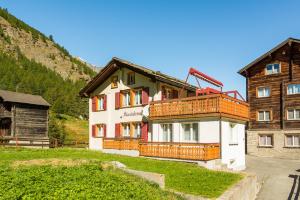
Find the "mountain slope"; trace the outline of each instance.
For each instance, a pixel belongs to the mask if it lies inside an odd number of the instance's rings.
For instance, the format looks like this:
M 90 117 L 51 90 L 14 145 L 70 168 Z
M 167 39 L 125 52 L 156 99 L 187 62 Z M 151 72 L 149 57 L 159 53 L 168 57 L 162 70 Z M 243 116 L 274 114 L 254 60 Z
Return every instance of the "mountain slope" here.
M 0 9 L 0 35 L 3 37 L 0 37 L 0 48 L 3 52 L 13 56 L 17 56 L 18 51 L 24 55 L 27 59 L 32 60 L 32 59 L 50 69 L 56 72 L 60 75 L 65 79 L 69 79 L 75 81 L 79 80 L 83 80 L 88 81 L 96 73 L 90 67 L 89 65 L 71 56 L 67 50 L 56 43 L 54 41 L 52 36 L 49 38 L 35 29 L 8 13 L 7 9 Z

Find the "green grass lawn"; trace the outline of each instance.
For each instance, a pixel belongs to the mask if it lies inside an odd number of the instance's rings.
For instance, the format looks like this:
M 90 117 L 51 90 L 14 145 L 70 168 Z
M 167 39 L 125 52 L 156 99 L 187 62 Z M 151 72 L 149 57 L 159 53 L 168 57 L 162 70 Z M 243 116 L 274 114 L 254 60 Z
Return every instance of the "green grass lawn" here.
M 71 140 L 84 141 L 88 142 L 88 132 L 89 134 L 88 127 L 88 121 L 75 118 L 71 116 L 65 115 L 60 115 L 64 118 L 62 120 L 65 126 L 66 134 L 66 140 Z
M 0 148 L 0 177 L 6 177 L 0 180 L 0 200 L 3 190 L 14 195 L 18 190 L 22 194 L 27 193 L 23 185 L 27 182 L 33 189 L 29 190 L 28 199 L 37 194 L 42 195 L 46 188 L 51 188 L 52 193 L 57 193 L 55 197 L 50 195 L 49 198 L 56 199 L 64 198 L 64 195 L 79 195 L 74 197 L 79 198 L 83 195 L 94 198 L 93 190 L 97 190 L 97 198 L 114 199 L 119 195 L 124 194 L 124 199 L 143 199 L 142 196 L 145 195 L 146 199 L 175 199 L 179 197 L 162 191 L 158 187 L 121 172 L 98 170 L 95 164 L 84 165 L 73 167 L 59 167 L 39 166 L 23 167 L 15 169 L 10 167 L 13 162 L 20 160 L 43 159 L 51 158 L 66 159 L 88 159 L 94 162 L 109 161 L 120 161 L 132 169 L 140 170 L 165 174 L 166 180 L 166 188 L 169 189 L 210 198 L 215 198 L 219 196 L 232 185 L 242 178 L 243 175 L 224 172 L 218 172 L 209 170 L 190 163 L 176 162 L 156 160 L 144 158 L 136 158 L 116 155 L 106 154 L 94 151 L 85 150 L 63 149 L 36 150 L 30 149 Z M 51 186 L 57 184 L 61 186 Z M 68 187 L 66 183 L 71 183 Z M 62 185 L 64 189 L 59 189 Z M 40 193 L 33 192 L 37 191 Z M 87 188 L 92 187 L 92 189 Z

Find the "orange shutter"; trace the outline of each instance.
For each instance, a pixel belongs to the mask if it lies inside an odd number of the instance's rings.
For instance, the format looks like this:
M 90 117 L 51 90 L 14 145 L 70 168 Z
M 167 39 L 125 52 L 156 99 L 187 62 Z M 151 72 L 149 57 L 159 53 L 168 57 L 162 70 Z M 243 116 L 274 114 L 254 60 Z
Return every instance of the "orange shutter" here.
M 119 109 L 120 107 L 120 92 L 116 92 L 115 95 L 115 109 Z
M 116 123 L 118 124 L 115 124 L 115 138 L 119 138 L 120 136 L 120 123 Z
M 148 142 L 148 123 L 146 122 L 142 122 L 142 131 L 141 138 L 143 142 Z
M 94 96 L 92 99 L 92 112 L 95 112 L 96 110 L 96 106 L 97 96 Z
M 96 125 L 92 125 L 92 137 L 95 137 L 96 135 Z
M 107 95 L 104 95 L 103 98 L 103 109 L 106 110 L 107 108 Z
M 106 124 L 103 124 L 103 137 L 106 138 Z
M 135 105 L 135 94 L 134 90 L 130 90 L 130 104 L 131 106 Z
M 130 123 L 130 137 L 133 138 L 134 136 L 135 127 L 134 123 Z
M 143 105 L 147 105 L 149 102 L 149 87 L 145 87 L 144 89 L 143 87 L 142 94 L 142 103 Z

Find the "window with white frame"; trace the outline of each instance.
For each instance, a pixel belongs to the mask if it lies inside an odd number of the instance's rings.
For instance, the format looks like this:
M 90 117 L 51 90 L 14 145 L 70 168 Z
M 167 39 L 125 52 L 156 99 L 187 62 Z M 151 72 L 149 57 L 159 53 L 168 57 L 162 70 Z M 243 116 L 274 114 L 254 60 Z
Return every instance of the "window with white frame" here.
M 268 146 L 266 147 L 270 146 L 273 146 L 273 135 L 259 135 L 259 146 Z
M 280 73 L 280 64 L 278 63 L 275 63 L 271 64 L 267 64 L 266 67 L 266 75 L 268 75 Z
M 300 147 L 300 135 L 286 135 L 286 146 L 289 147 Z
M 182 123 L 183 135 L 183 140 L 187 142 L 197 142 L 198 140 L 198 123 L 184 123 L 183 125 Z
M 135 139 L 136 138 L 140 138 L 141 134 L 141 123 L 135 123 L 134 126 L 135 127 L 134 134 Z
M 123 98 L 124 96 L 123 103 L 123 107 L 127 107 L 130 106 L 130 91 L 124 91 L 122 92 L 123 94 Z
M 269 97 L 270 95 L 270 88 L 268 87 L 259 87 L 257 90 L 257 95 L 259 98 L 264 97 Z
M 287 112 L 287 119 L 290 120 L 300 120 L 300 109 L 288 109 Z
M 124 123 L 123 125 L 122 123 L 123 131 L 124 132 L 122 132 L 124 137 L 130 137 L 130 123 Z
M 257 120 L 260 121 L 270 121 L 271 119 L 271 111 L 258 111 L 258 115 Z
M 135 101 L 135 105 L 141 105 L 142 103 L 142 90 L 140 89 L 136 90 L 135 91 L 135 97 L 134 95 Z
M 163 142 L 172 142 L 173 140 L 173 128 L 172 124 L 161 124 L 163 135 Z
M 288 95 L 295 94 L 300 94 L 300 84 L 289 84 L 287 89 L 287 93 Z
M 230 123 L 230 131 L 229 144 L 238 144 L 238 132 L 237 128 L 236 123 Z

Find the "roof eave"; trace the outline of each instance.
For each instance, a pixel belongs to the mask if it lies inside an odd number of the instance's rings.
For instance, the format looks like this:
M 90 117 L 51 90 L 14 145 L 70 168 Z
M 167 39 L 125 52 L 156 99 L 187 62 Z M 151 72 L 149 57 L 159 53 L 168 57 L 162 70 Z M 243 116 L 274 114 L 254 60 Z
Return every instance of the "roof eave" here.
M 266 53 L 256 59 L 252 62 L 247 65 L 238 71 L 238 73 L 245 77 L 246 77 L 246 76 L 245 72 L 254 65 L 266 58 L 268 56 L 276 51 L 285 45 L 290 42 L 293 42 L 300 43 L 300 40 L 293 38 L 290 38 L 286 39 L 286 40 L 282 42 L 278 45 L 273 48 Z

